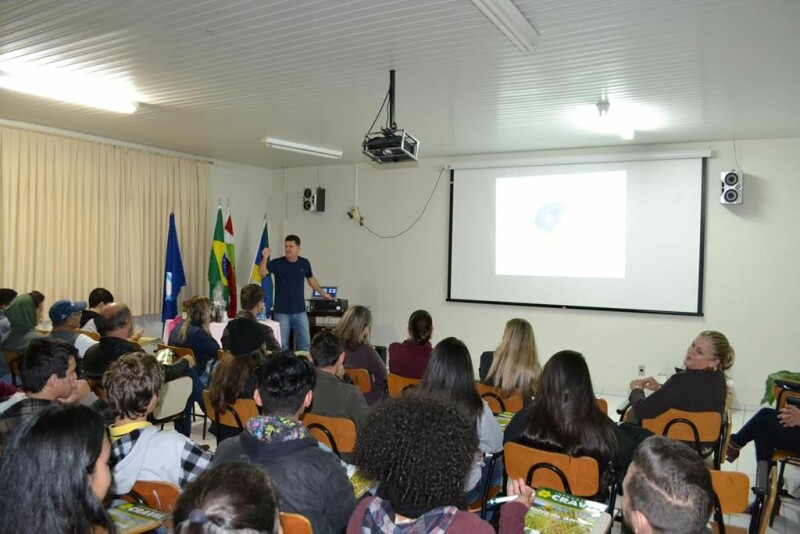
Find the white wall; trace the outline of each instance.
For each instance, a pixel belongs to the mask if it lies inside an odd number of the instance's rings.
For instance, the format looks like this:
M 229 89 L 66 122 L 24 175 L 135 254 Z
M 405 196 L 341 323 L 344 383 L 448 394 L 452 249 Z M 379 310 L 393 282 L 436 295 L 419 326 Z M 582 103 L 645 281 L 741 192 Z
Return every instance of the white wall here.
M 238 289 L 248 282 L 250 270 L 260 237 L 264 212 L 269 214 L 271 243 L 281 244 L 284 213 L 284 180 L 282 171 L 272 172 L 266 169 L 220 161 L 216 161 L 210 168 L 209 179 L 209 206 L 208 253 L 210 254 L 212 239 L 218 206 L 221 201 L 223 212 L 223 223 L 227 215 L 227 206 L 230 201 L 233 223 L 238 282 Z M 146 335 L 160 338 L 162 325 L 160 314 L 136 317 L 137 327 L 145 328 Z M 203 273 L 207 273 L 208 255 L 203 257 Z M 192 297 L 184 290 L 181 294 L 181 299 Z M 209 287 L 206 279 L 205 288 Z
M 341 295 L 353 304 L 370 305 L 374 316 L 372 343 L 385 344 L 404 338 L 407 317 L 414 309 L 425 308 L 434 315 L 434 341 L 450 335 L 464 339 L 476 359 L 480 352 L 497 346 L 506 319 L 523 316 L 533 324 L 543 358 L 568 347 L 585 353 L 598 391 L 622 395 L 640 363 L 646 365 L 648 374 L 658 374 L 681 364 L 687 346 L 699 330 L 716 329 L 726 333 L 737 351 L 737 361 L 731 372 L 737 404 L 754 407 L 763 393 L 766 374 L 776 370 L 798 368 L 792 332 L 798 323 L 794 305 L 800 301 L 800 248 L 796 237 L 800 226 L 800 181 L 795 177 L 800 166 L 800 139 L 776 140 L 737 141 L 738 163 L 745 172 L 744 205 L 729 207 L 719 205 L 719 172 L 735 167 L 732 141 L 630 148 L 634 150 L 711 147 L 714 155 L 707 162 L 707 191 L 705 287 L 705 317 L 686 317 L 446 302 L 449 172 L 444 173 L 426 213 L 409 232 L 395 239 L 379 239 L 347 218 L 346 212 L 354 202 L 355 167 L 350 164 L 272 171 L 272 192 L 266 197 L 274 204 L 287 171 L 286 233 L 297 233 L 302 239 L 302 254 L 310 259 L 319 282 L 339 286 Z M 445 162 L 510 158 L 506 155 L 432 160 L 377 169 L 366 163 L 358 166 L 358 203 L 368 226 L 382 235 L 394 234 L 406 228 L 418 216 Z M 318 183 L 327 190 L 326 213 L 303 212 L 300 201 L 303 187 L 316 187 Z M 601 149 L 516 154 L 512 157 L 540 157 L 607 152 Z M 475 243 L 475 254 L 491 254 L 482 243 Z M 273 230 L 273 247 L 279 243 Z
M 218 161 L 211 165 L 209 187 L 209 240 L 213 234 L 218 205 L 223 207 L 223 224 L 227 216 L 227 207 L 229 202 L 233 221 L 237 273 L 239 286 L 247 282 L 259 240 L 264 214 L 267 213 L 270 225 L 270 244 L 280 243 L 284 214 L 284 179 L 281 171 L 274 172 L 261 168 Z

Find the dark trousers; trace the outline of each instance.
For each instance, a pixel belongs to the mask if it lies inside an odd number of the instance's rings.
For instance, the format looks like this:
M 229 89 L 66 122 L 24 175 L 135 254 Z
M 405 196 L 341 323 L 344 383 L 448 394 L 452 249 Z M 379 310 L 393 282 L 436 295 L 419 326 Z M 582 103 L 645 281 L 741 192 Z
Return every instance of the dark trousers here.
M 202 396 L 202 392 L 204 388 L 203 382 L 195 369 L 190 367 L 186 375 L 192 379 L 193 388 L 192 393 L 188 399 L 182 415 L 181 419 L 174 422 L 175 430 L 184 435 L 190 438 L 192 421 L 191 413 L 195 402 L 199 404 L 204 414 L 205 412 L 205 407 Z
M 731 441 L 742 447 L 755 440 L 757 461 L 769 461 L 774 451 L 780 449 L 786 449 L 800 453 L 800 427 L 784 427 L 777 418 L 778 410 L 770 408 L 762 408 L 737 432 L 731 435 Z

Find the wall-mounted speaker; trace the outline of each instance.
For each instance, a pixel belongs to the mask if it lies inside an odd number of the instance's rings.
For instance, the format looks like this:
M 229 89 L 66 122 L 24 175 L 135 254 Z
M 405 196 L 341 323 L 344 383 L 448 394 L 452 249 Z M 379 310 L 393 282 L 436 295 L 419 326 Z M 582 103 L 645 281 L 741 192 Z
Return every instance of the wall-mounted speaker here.
M 315 189 L 309 188 L 305 188 L 303 192 L 303 209 L 306 211 L 325 212 L 325 189 L 319 187 Z
M 729 171 L 724 171 L 720 173 L 721 185 L 721 190 L 720 203 L 724 205 L 742 204 L 743 200 L 743 171 L 734 169 Z

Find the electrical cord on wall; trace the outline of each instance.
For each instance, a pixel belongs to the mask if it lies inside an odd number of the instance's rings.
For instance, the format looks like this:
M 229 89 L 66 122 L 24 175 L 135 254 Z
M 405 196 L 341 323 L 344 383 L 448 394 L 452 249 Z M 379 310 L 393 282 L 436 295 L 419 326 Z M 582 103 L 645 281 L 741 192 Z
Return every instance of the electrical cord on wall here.
M 407 228 L 396 234 L 392 235 L 381 235 L 369 228 L 364 222 L 363 216 L 359 222 L 363 228 L 375 236 L 381 239 L 390 239 L 399 237 L 411 230 L 424 214 L 425 213 L 434 194 L 437 189 L 445 168 L 446 167 L 442 167 L 432 190 L 421 212 Z

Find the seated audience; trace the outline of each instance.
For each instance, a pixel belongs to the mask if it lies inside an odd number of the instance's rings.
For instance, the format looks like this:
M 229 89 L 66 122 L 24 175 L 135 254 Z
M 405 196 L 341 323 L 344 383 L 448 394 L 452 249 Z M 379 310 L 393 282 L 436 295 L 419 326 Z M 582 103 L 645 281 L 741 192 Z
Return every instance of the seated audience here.
M 516 388 L 520 391 L 525 403 L 529 404 L 536 391 L 541 368 L 538 357 L 533 329 L 529 322 L 519 317 L 508 321 L 500 344 L 494 352 L 484 352 L 480 358 L 479 376 L 483 383 L 495 386 L 501 389 L 504 396 L 511 396 Z
M 367 403 L 371 405 L 383 399 L 387 384 L 385 365 L 372 345 L 368 343 L 372 320 L 372 316 L 370 310 L 364 306 L 356 305 L 349 308 L 344 314 L 335 329 L 335 333 L 345 349 L 345 359 L 344 364 L 345 368 L 364 368 L 370 373 L 371 389 L 365 396 Z
M 0 343 L 0 349 L 14 351 L 21 354 L 26 350 L 30 341 L 45 336 L 35 330 L 36 326 L 42 320 L 44 295 L 37 291 L 29 293 L 19 295 L 5 308 L 5 315 L 9 322 L 11 328 Z M 0 364 L 0 377 L 8 372 L 4 359 Z
M 600 470 L 601 488 L 600 499 L 608 497 L 607 491 L 614 479 L 615 472 L 622 472 L 629 464 L 635 445 L 626 434 L 603 413 L 597 405 L 587 364 L 583 356 L 575 351 L 565 350 L 557 353 L 548 360 L 541 375 L 538 393 L 532 404 L 516 414 L 506 428 L 504 441 L 515 442 L 552 452 L 563 453 L 574 457 L 589 456 L 596 460 Z
M 264 310 L 264 290 L 259 284 L 246 284 L 240 291 L 240 303 L 242 310 L 237 314 L 237 318 L 243 318 L 248 319 L 258 324 L 262 337 L 263 341 L 268 352 L 279 352 L 282 350 L 281 345 L 275 337 L 272 328 L 265 324 L 259 323 L 257 320 L 258 315 Z M 222 348 L 230 352 L 229 332 L 227 324 L 221 337 Z
M 367 405 L 363 394 L 359 388 L 342 380 L 344 373 L 344 352 L 338 339 L 332 332 L 322 331 L 313 338 L 310 352 L 316 366 L 316 384 L 313 390 L 313 402 L 308 412 L 324 416 L 340 417 L 352 420 L 358 432 L 367 414 Z
M 123 356 L 110 365 L 104 376 L 103 381 L 107 400 L 112 406 L 115 416 L 115 423 L 108 429 L 112 442 L 113 484 L 112 491 L 118 495 L 128 493 L 137 480 L 164 481 L 182 487 L 208 468 L 213 458 L 212 454 L 204 451 L 188 438 L 174 431 L 158 429 L 146 419 L 155 409 L 164 379 L 164 370 L 154 357 L 140 352 Z
M 359 534 L 363 532 L 469 532 L 475 534 L 494 534 L 494 529 L 475 514 L 464 511 L 466 504 L 463 483 L 470 471 L 478 445 L 478 438 L 474 421 L 454 402 L 415 394 L 384 402 L 368 417 L 357 444 L 356 463 L 363 476 L 378 483 L 376 495 L 360 501 L 347 526 L 347 534 Z M 516 480 L 509 485 L 509 495 L 518 495 L 517 500 L 505 504 L 501 511 L 499 533 L 523 533 L 524 517 L 534 498 L 533 490 L 525 486 L 524 481 Z
M 222 356 L 211 377 L 209 391 L 211 403 L 216 411 L 224 413 L 228 404 L 234 404 L 237 399 L 252 399 L 256 390 L 255 369 L 264 361 L 267 356 L 259 323 L 252 321 L 247 318 L 236 318 L 228 323 L 226 327 L 229 333 L 229 351 Z M 231 437 L 238 436 L 241 431 L 234 427 L 224 426 L 218 427 L 212 423 L 212 433 L 216 435 L 219 442 Z
M 226 534 L 230 533 L 275 534 L 281 532 L 277 494 L 271 481 L 264 471 L 252 465 L 232 463 L 216 466 L 202 474 L 186 486 L 177 503 L 173 516 L 175 534 Z
M 710 532 L 706 526 L 712 511 L 713 493 L 710 473 L 697 453 L 685 444 L 667 438 L 654 436 L 647 439 L 637 448 L 623 483 L 622 511 L 626 530 L 635 534 L 675 533 L 686 534 L 698 534 Z
M 431 314 L 424 310 L 418 310 L 412 313 L 408 321 L 408 334 L 409 338 L 401 343 L 392 343 L 389 347 L 389 368 L 391 373 L 405 377 L 418 379 L 422 377 L 426 369 L 431 356 L 432 346 L 430 341 L 433 331 Z
M 80 323 L 80 329 L 93 332 L 99 332 L 99 326 L 95 321 L 100 318 L 105 306 L 114 302 L 114 297 L 106 288 L 95 288 L 90 292 L 88 300 L 88 308 L 82 311 Z
M 207 297 L 194 296 L 185 303 L 187 317 L 175 325 L 169 337 L 169 344 L 173 346 L 189 348 L 193 351 L 196 360 L 195 369 L 204 385 L 207 385 L 211 362 L 215 362 L 220 345 L 212 336 L 209 329 L 209 324 L 212 308 L 212 302 Z
M 452 336 L 439 342 L 433 350 L 429 365 L 420 383 L 411 391 L 413 395 L 422 395 L 449 400 L 458 404 L 462 409 L 469 420 L 474 422 L 478 435 L 478 446 L 473 452 L 475 458 L 465 485 L 468 504 L 482 495 L 482 489 L 489 476 L 489 461 L 483 462 L 484 455 L 497 453 L 503 450 L 503 433 L 489 406 L 480 396 L 475 388 L 472 360 L 466 345 Z M 495 466 L 491 483 L 496 486 L 501 484 L 503 468 L 501 463 Z
M 27 351 L 21 358 L 20 375 L 23 392 L 16 395 L 13 404 L 6 404 L 5 410 L 0 415 L 0 445 L 6 442 L 10 434 L 24 419 L 57 401 L 77 401 L 76 349 L 64 342 L 46 338 L 41 338 L 32 341 Z
M 246 424 L 246 429 L 238 437 L 221 442 L 217 450 L 215 464 L 236 463 L 253 463 L 264 469 L 274 482 L 284 511 L 302 514 L 310 520 L 314 532 L 318 534 L 342 532 L 354 508 L 354 492 L 343 467 L 336 456 L 323 450 L 299 420 L 303 412 L 312 403 L 315 374 L 312 364 L 306 360 L 290 354 L 282 353 L 270 357 L 256 369 L 257 388 L 253 398 L 261 408 L 263 415 L 251 418 Z
M 15 430 L 0 459 L 0 480 L 4 481 L 3 490 L 0 494 L 0 528 L 1 532 L 49 534 L 117 532 L 102 504 L 111 480 L 109 469 L 109 445 L 102 419 L 97 413 L 85 406 L 54 403 L 29 417 Z
M 18 295 L 15 290 L 8 288 L 0 288 L 0 341 L 7 334 L 11 327 L 8 319 L 5 315 L 4 310 Z
M 97 341 L 77 331 L 79 324 L 81 311 L 86 309 L 86 302 L 73 302 L 69 300 L 59 300 L 50 307 L 49 314 L 52 324 L 51 337 L 65 341 L 72 345 L 77 349 L 79 357 L 82 358 L 90 347 L 98 343 Z
M 685 370 L 680 370 L 661 385 L 652 377 L 633 380 L 630 384 L 632 390 L 629 398 L 635 420 L 656 417 L 671 408 L 692 412 L 716 411 L 720 413 L 724 411 L 727 394 L 727 388 L 725 371 L 731 368 L 735 353 L 727 338 L 722 333 L 715 331 L 703 331 L 697 336 L 688 349 L 684 361 Z M 652 391 L 651 395 L 645 396 L 644 389 Z
M 780 449 L 788 450 L 800 454 L 800 409 L 796 406 L 789 404 L 779 410 L 768 408 L 762 408 L 738 431 L 731 435 L 726 454 L 727 462 L 733 462 L 739 457 L 740 449 L 752 441 L 755 442 L 756 460 L 761 461 L 770 461 L 773 453 Z
M 86 377 L 95 380 L 101 380 L 108 367 L 121 356 L 140 351 L 140 346 L 130 340 L 134 330 L 134 320 L 129 308 L 124 303 L 110 303 L 103 308 L 100 329 L 101 338 L 97 344 L 89 348 L 84 357 L 84 370 Z M 194 359 L 184 356 L 172 365 L 166 367 L 166 382 L 188 374 L 188 369 L 194 365 Z
M 124 303 L 112 303 L 105 306 L 99 324 L 101 337 L 98 343 L 87 350 L 83 360 L 83 367 L 84 375 L 91 380 L 100 381 L 110 365 L 123 355 L 141 351 L 140 346 L 133 339 L 137 336 L 133 333 L 134 319 L 129 308 Z M 182 418 L 175 421 L 175 429 L 187 437 L 191 435 L 192 410 L 196 401 L 205 410 L 202 396 L 203 384 L 194 368 L 195 360 L 190 356 L 183 356 L 171 364 L 163 366 L 165 379 L 168 382 L 184 376 L 191 377 L 193 386 L 192 395 L 187 401 Z

